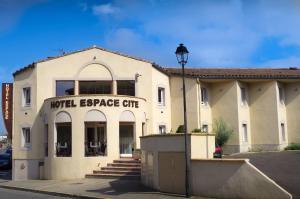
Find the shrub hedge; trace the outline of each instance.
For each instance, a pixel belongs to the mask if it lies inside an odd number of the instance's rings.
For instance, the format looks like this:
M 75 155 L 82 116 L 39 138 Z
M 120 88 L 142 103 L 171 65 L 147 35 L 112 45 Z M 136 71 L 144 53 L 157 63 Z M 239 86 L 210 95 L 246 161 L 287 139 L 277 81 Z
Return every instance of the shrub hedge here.
M 293 143 L 289 144 L 286 148 L 285 146 L 285 150 L 300 150 L 300 143 L 296 144 L 298 143 Z

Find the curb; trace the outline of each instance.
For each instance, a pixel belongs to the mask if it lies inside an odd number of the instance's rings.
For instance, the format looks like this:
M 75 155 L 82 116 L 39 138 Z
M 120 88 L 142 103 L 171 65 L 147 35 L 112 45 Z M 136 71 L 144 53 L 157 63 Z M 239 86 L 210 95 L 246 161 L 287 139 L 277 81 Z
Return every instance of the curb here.
M 19 187 L 4 185 L 0 185 L 0 188 L 15 190 L 22 191 L 37 193 L 49 195 L 55 196 L 68 197 L 76 198 L 89 199 L 107 199 L 109 198 L 104 198 L 91 196 L 81 195 L 76 194 L 72 194 L 56 192 L 41 190 L 31 189 L 29 188 Z

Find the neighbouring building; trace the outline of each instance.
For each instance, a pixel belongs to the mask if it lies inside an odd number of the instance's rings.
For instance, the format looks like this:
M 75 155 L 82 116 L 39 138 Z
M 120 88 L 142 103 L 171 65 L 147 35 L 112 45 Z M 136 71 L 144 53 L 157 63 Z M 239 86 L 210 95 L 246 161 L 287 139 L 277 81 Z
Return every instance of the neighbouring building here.
M 89 48 L 35 62 L 19 70 L 14 73 L 13 132 L 13 176 L 14 180 L 25 179 L 61 179 L 82 178 L 100 165 L 105 165 L 121 157 L 131 157 L 134 150 L 140 149 L 140 136 L 155 134 L 175 133 L 178 127 L 183 124 L 183 110 L 181 70 L 177 68 L 164 68 L 148 61 L 93 46 Z M 226 153 L 245 152 L 251 150 L 280 150 L 292 142 L 300 143 L 300 121 L 299 117 L 300 109 L 300 70 L 296 68 L 276 69 L 204 68 L 186 68 L 186 78 L 188 130 L 199 129 L 208 132 L 212 132 L 214 119 L 221 118 L 234 129 L 234 133 L 224 149 Z

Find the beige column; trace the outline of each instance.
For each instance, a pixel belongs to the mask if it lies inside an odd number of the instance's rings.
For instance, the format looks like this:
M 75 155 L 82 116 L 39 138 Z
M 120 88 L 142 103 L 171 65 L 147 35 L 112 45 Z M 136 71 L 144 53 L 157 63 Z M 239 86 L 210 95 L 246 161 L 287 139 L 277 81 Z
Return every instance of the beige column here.
M 135 96 L 138 97 L 139 97 L 138 87 L 138 83 L 139 82 L 135 81 Z
M 79 82 L 80 81 L 76 80 L 75 81 L 74 94 L 77 95 L 79 95 Z
M 113 95 L 117 95 L 117 81 L 115 80 L 113 80 L 112 87 L 112 93 Z

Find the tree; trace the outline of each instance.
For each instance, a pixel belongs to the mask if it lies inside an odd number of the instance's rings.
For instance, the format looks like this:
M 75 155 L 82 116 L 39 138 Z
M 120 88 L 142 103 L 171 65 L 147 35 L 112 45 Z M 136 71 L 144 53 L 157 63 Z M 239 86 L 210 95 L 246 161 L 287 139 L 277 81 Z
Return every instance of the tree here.
M 233 133 L 233 129 L 221 118 L 214 121 L 213 130 L 214 135 L 215 133 L 216 144 L 221 147 L 227 142 Z

